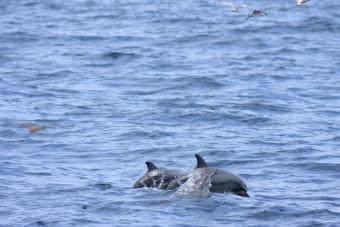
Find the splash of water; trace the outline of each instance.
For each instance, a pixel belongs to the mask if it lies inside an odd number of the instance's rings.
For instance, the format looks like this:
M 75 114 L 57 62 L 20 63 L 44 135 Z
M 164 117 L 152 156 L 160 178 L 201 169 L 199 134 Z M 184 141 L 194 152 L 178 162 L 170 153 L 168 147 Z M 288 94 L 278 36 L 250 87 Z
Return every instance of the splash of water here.
M 187 181 L 182 185 L 181 185 L 177 191 L 177 194 L 181 195 L 200 196 L 208 196 L 210 192 L 209 189 L 211 186 L 211 182 L 213 175 L 218 171 L 215 169 L 203 168 L 205 169 L 196 169 L 191 172 Z
M 169 181 L 167 178 L 166 174 L 158 174 L 160 175 L 152 179 L 152 186 L 153 188 L 162 189 L 166 189 L 170 182 Z

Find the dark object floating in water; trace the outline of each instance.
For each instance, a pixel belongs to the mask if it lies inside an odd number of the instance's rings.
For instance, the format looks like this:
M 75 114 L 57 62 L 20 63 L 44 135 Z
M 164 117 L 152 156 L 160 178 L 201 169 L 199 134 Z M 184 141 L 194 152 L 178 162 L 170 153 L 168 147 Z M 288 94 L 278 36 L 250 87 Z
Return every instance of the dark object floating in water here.
M 111 189 L 112 187 L 112 185 L 108 183 L 97 183 L 99 184 L 95 184 L 94 186 L 99 189 L 104 190 Z
M 46 129 L 47 128 L 46 126 L 30 123 L 25 123 L 21 125 L 23 127 L 29 130 L 30 133 L 35 133 Z
M 119 59 L 125 57 L 137 57 L 137 55 L 132 53 L 115 52 L 108 52 L 110 53 L 105 53 L 104 56 L 105 57 L 113 59 Z
M 40 220 L 35 223 L 40 226 L 45 226 L 47 224 L 43 221 Z

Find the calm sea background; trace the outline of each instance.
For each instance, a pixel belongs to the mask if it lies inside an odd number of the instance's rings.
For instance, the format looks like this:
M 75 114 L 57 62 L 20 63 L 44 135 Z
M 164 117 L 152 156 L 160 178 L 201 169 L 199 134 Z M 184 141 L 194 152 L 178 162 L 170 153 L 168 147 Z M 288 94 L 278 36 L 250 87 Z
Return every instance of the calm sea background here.
M 311 1 L 308 7 L 296 7 L 294 0 L 248 0 L 252 9 L 262 9 L 268 13 L 267 17 L 252 18 L 243 24 L 249 8 L 235 14 L 217 0 L 67 0 L 0 0 L 0 226 L 281 226 L 340 226 L 340 0 Z M 173 192 L 150 189 L 131 189 L 132 184 L 146 171 L 145 161 L 150 160 L 159 166 L 187 171 L 195 167 L 194 153 L 200 153 L 211 165 L 234 173 L 242 178 L 248 186 L 250 198 L 243 198 L 228 194 L 213 194 L 206 198 L 180 197 Z M 32 134 L 20 126 L 25 121 L 49 126 L 46 130 Z

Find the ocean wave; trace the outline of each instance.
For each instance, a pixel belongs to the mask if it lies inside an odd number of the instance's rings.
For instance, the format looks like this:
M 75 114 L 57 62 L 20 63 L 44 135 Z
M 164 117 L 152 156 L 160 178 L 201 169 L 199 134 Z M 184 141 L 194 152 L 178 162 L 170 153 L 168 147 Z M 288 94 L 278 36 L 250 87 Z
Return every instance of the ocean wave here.
M 163 131 L 154 131 L 150 132 L 146 131 L 141 131 L 135 130 L 137 131 L 133 131 L 121 134 L 117 137 L 119 138 L 127 140 L 129 140 L 132 138 L 142 138 L 157 139 L 166 137 L 170 137 L 173 136 L 173 133 L 171 133 Z
M 110 52 L 103 54 L 103 57 L 115 60 L 123 58 L 133 59 L 132 58 L 138 57 L 138 55 L 131 53 L 115 52 Z
M 179 1 L 129 0 L 79 0 L 59 1 L 27 0 L 23 1 L 1 0 L 0 5 L 1 16 L 0 79 L 0 196 L 2 204 L 0 208 L 0 226 L 82 226 L 86 225 L 111 226 L 161 226 L 165 223 L 175 226 L 287 226 L 339 226 L 339 143 L 340 139 L 339 78 L 340 2 L 332 0 L 310 1 L 308 7 L 296 7 L 294 1 L 255 0 L 251 7 L 235 13 L 218 1 L 194 0 Z M 136 190 L 131 187 L 137 178 L 146 172 L 145 161 L 151 160 L 161 167 L 192 171 L 195 167 L 194 155 L 201 151 L 212 164 L 240 175 L 248 186 L 251 198 L 241 198 L 228 194 L 213 194 L 205 198 L 180 198 L 172 191 L 142 189 Z M 19 125 L 33 121 L 49 127 L 40 133 L 30 133 Z M 251 8 L 260 8 L 268 13 L 268 17 L 255 17 L 243 23 Z
M 175 82 L 179 82 L 183 83 L 179 86 L 181 87 L 186 88 L 193 88 L 191 89 L 200 88 L 220 88 L 224 87 L 224 84 L 220 82 L 219 82 L 215 79 L 208 77 L 203 76 L 199 77 L 183 78 L 178 78 L 173 81 Z

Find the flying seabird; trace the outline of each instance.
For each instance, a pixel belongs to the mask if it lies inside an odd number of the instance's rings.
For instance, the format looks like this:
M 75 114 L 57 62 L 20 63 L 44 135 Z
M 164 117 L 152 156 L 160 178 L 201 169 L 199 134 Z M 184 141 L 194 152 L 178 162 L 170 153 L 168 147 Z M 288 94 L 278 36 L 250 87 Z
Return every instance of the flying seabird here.
M 232 8 L 230 10 L 233 12 L 239 12 L 239 9 L 243 8 L 247 8 L 248 6 L 244 4 L 240 6 L 235 6 L 233 3 L 229 2 L 222 2 L 222 4 L 227 5 L 228 5 Z
M 296 0 L 296 6 L 307 6 L 307 2 L 311 1 L 309 0 Z
M 253 10 L 248 16 L 245 20 L 246 22 L 249 18 L 253 17 L 262 16 L 267 16 L 267 13 L 264 12 L 260 10 Z

